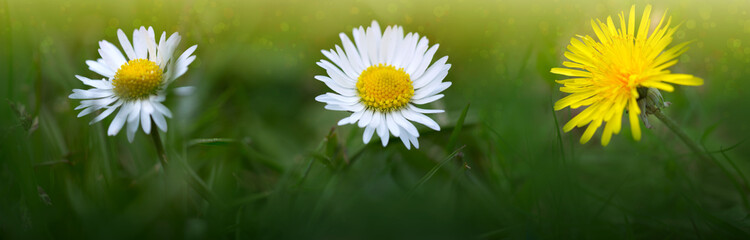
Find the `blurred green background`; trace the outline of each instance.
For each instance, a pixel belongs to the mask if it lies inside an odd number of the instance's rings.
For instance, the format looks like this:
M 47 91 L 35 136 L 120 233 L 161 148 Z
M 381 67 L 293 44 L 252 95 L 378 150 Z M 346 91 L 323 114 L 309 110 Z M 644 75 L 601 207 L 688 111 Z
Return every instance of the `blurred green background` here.
M 0 208 L 0 238 L 125 238 L 402 239 L 535 239 L 750 238 L 750 185 L 750 149 L 745 141 L 750 134 L 750 80 L 750 1 L 428 1 L 164 1 L 4 0 L 0 2 Z M 560 128 L 572 115 L 568 109 L 553 113 L 552 104 L 562 96 L 549 69 L 561 65 L 564 47 L 575 34 L 593 35 L 589 21 L 626 11 L 636 3 L 639 17 L 646 3 L 652 3 L 656 14 L 667 11 L 681 27 L 674 42 L 694 41 L 672 71 L 693 74 L 706 79 L 704 87 L 681 87 L 663 96 L 674 104 L 665 111 L 713 156 L 709 161 L 698 158 L 656 118 L 650 119 L 655 128 L 645 130 L 642 141 L 634 142 L 627 127 L 604 149 L 596 137 L 587 145 L 577 143 L 582 130 L 562 134 Z M 385 148 L 361 143 L 362 130 L 353 125 L 331 128 L 347 113 L 327 111 L 313 97 L 331 90 L 312 76 L 326 73 L 314 63 L 324 56 L 319 52 L 340 43 L 338 33 L 378 20 L 382 27 L 399 24 L 408 32 L 418 32 L 441 46 L 435 57 L 447 55 L 453 66 L 446 80 L 454 84 L 433 107 L 446 109 L 446 113 L 433 116 L 444 128 L 440 133 L 421 127 L 420 149 L 409 151 L 397 140 Z M 196 86 L 193 96 L 169 95 L 166 104 L 175 114 L 164 137 L 172 168 L 165 172 L 154 170 L 158 161 L 151 138 L 139 131 L 134 143 L 128 143 L 124 133 L 108 138 L 105 131 L 111 119 L 89 126 L 90 116 L 76 119 L 78 102 L 67 98 L 73 89 L 86 87 L 72 76 L 100 77 L 87 69 L 84 60 L 98 58 L 97 50 L 100 39 L 116 43 L 116 29 L 121 28 L 127 33 L 142 25 L 153 26 L 156 31 L 179 32 L 183 37 L 179 51 L 197 43 L 197 59 L 173 86 Z M 463 126 L 457 125 L 464 109 L 470 104 Z M 210 192 L 197 192 L 192 186 L 204 184 Z

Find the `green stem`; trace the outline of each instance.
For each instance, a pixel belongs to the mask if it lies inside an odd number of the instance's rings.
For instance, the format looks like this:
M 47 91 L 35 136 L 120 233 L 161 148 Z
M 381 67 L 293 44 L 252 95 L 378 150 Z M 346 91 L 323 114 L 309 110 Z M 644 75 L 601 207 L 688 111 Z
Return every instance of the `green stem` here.
M 663 113 L 661 110 L 657 110 L 652 114 L 660 120 L 675 134 L 696 154 L 702 159 L 709 162 L 709 158 L 706 155 L 704 151 L 702 151 L 698 144 L 689 137 L 672 119 L 665 115 Z
M 167 157 L 159 134 L 158 128 L 155 127 L 156 126 L 155 122 L 152 121 L 151 125 L 154 126 L 154 129 L 152 129 L 151 135 L 160 161 L 163 169 L 168 165 Z

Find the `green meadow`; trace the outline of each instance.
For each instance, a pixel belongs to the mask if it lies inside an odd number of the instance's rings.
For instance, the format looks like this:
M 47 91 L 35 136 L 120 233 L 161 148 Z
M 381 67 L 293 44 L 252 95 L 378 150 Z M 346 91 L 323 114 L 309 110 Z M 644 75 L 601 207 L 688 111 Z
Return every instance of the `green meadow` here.
M 0 0 L 0 239 L 438 239 L 750 239 L 750 225 L 750 97 L 750 1 L 568 1 L 400 0 L 310 1 L 168 0 L 164 1 Z M 604 148 L 599 143 L 600 130 L 588 144 L 578 143 L 584 129 L 562 132 L 562 125 L 577 113 L 568 108 L 554 112 L 553 103 L 564 96 L 555 81 L 565 77 L 550 73 L 550 68 L 563 66 L 565 48 L 575 35 L 594 35 L 590 21 L 628 11 L 634 3 L 639 17 L 647 3 L 658 18 L 666 11 L 680 27 L 672 44 L 693 41 L 671 71 L 703 77 L 705 85 L 693 87 L 675 85 L 675 91 L 661 93 L 672 105 L 664 110 L 708 156 L 701 158 L 654 116 L 640 141 L 633 140 L 626 117 L 621 132 Z M 442 126 L 438 132 L 418 124 L 420 149 L 407 150 L 396 137 L 384 148 L 376 137 L 368 145 L 362 142 L 363 130 L 355 125 L 336 126 L 349 113 L 326 110 L 314 97 L 332 91 L 313 76 L 327 73 L 314 63 L 326 57 L 320 52 L 341 44 L 339 33 L 350 35 L 354 27 L 367 26 L 376 19 L 382 28 L 399 24 L 407 32 L 417 32 L 440 46 L 433 61 L 445 55 L 452 66 L 445 80 L 453 83 L 442 99 L 424 107 L 445 109 L 445 113 L 429 115 Z M 117 45 L 117 28 L 129 34 L 140 25 L 183 36 L 177 54 L 197 43 L 196 60 L 170 87 L 194 86 L 193 94 L 182 96 L 170 91 L 165 104 L 174 113 L 162 137 L 169 165 L 162 169 L 151 137 L 139 131 L 131 144 L 123 132 L 107 137 L 107 128 L 114 115 L 90 126 L 91 114 L 77 119 L 79 100 L 68 99 L 73 89 L 87 89 L 74 75 L 100 79 L 84 62 L 98 58 L 98 42 L 104 39 Z

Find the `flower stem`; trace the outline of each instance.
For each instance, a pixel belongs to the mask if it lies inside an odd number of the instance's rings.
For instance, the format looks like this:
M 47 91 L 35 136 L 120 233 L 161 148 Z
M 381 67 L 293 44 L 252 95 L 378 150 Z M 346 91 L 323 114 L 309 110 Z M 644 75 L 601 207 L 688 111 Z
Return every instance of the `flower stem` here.
M 166 168 L 168 164 L 167 158 L 164 149 L 159 133 L 158 128 L 154 128 L 153 130 L 152 128 L 151 134 L 157 153 L 158 156 L 162 166 L 162 168 Z M 152 119 L 152 126 L 156 126 Z
M 657 110 L 652 113 L 661 121 L 675 134 L 696 154 L 702 159 L 707 161 L 710 159 L 706 155 L 704 151 L 702 151 L 698 144 L 689 137 L 672 119 L 667 116 L 660 110 Z

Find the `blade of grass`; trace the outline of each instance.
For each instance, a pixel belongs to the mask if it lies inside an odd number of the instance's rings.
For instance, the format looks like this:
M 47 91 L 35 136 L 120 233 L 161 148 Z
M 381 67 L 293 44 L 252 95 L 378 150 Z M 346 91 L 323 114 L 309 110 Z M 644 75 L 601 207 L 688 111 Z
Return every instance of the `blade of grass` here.
M 262 153 L 258 150 L 253 147 L 251 139 L 247 138 L 241 141 L 241 152 L 245 157 L 249 159 L 256 160 L 265 166 L 277 172 L 285 172 L 285 167 L 280 164 L 276 159 L 272 157 Z
M 454 151 L 430 170 L 428 173 L 423 176 L 413 188 L 410 193 L 412 193 L 433 177 L 434 174 L 444 165 L 451 160 L 456 157 L 465 146 L 461 146 L 463 147 L 460 147 Z
M 557 140 L 559 144 L 561 156 L 564 165 L 565 163 L 566 165 L 566 155 L 564 149 L 564 145 L 563 143 L 561 134 L 558 120 L 555 112 L 553 108 L 552 111 L 552 113 L 555 124 L 555 131 L 557 136 Z
M 708 153 L 707 148 L 704 143 L 708 136 L 715 128 L 710 126 L 704 133 L 701 139 L 701 143 L 703 150 L 706 154 L 707 158 L 719 167 L 724 174 L 730 181 L 736 189 L 742 200 L 743 205 L 746 210 L 750 210 L 750 203 L 747 198 L 746 194 L 738 180 L 732 175 L 730 171 L 717 160 L 712 154 Z M 740 176 L 740 177 L 744 182 L 747 187 L 747 182 L 748 183 L 744 175 L 731 160 L 727 156 L 724 152 L 727 151 L 721 148 L 721 154 L 726 158 L 729 163 Z M 743 140 L 730 148 L 733 148 L 745 141 Z
M 236 207 L 240 207 L 246 204 L 260 200 L 266 198 L 275 192 L 273 191 L 266 191 L 268 192 L 264 192 L 247 196 L 238 199 L 229 204 L 230 209 L 231 208 Z
M 8 81 L 7 90 L 7 99 L 13 99 L 14 88 L 13 73 L 14 68 L 13 67 L 13 48 L 12 44 L 13 40 L 13 30 L 10 15 L 11 14 L 9 0 L 5 1 L 5 8 L 6 22 L 8 26 L 7 42 L 7 48 L 6 50 L 8 54 L 7 60 L 8 66 L 7 72 L 7 76 L 6 80 Z
M 740 178 L 743 182 L 745 187 L 750 187 L 750 184 L 748 184 L 748 181 L 745 175 L 744 174 L 734 162 L 725 152 L 726 151 L 721 151 L 722 156 L 726 159 L 726 160 L 732 167 L 740 176 Z M 740 193 L 743 197 L 745 195 L 742 190 L 743 189 L 740 189 Z M 750 210 L 750 209 L 746 209 L 746 210 Z
M 737 147 L 744 143 L 747 139 L 745 139 L 727 148 L 722 148 L 719 150 L 707 152 L 708 153 L 710 154 L 715 153 L 719 153 L 726 152 L 732 150 Z
M 236 141 L 236 140 L 228 138 L 204 138 L 200 139 L 194 139 L 190 140 L 187 144 L 188 148 L 198 145 L 207 145 L 211 146 L 226 145 L 237 142 Z
M 445 149 L 448 150 L 452 149 L 456 146 L 457 139 L 463 126 L 464 122 L 465 119 L 470 106 L 469 102 L 463 110 L 456 124 L 450 137 L 449 142 Z
M 704 219 L 708 220 L 711 226 L 716 227 L 713 229 L 720 229 L 727 232 L 736 237 L 739 236 L 743 236 L 737 239 L 750 239 L 750 232 L 724 219 L 722 219 L 713 215 L 702 207 L 698 202 L 696 202 L 683 194 L 681 194 L 682 196 L 689 204 L 694 205 L 698 212 Z
M 315 161 L 316 161 L 315 154 L 320 152 L 327 144 L 328 140 L 328 137 L 324 137 L 318 145 L 314 151 L 309 154 L 309 160 L 304 172 L 300 179 L 298 181 L 296 185 L 299 186 L 304 182 L 308 175 Z M 331 129 L 332 132 L 335 127 Z
M 188 174 L 187 180 L 189 185 L 202 197 L 210 203 L 214 204 L 220 207 L 224 206 L 218 197 L 212 192 L 208 186 L 184 159 L 178 157 L 179 164 L 183 171 Z
M 50 161 L 35 163 L 34 166 L 35 169 L 44 166 L 50 166 L 58 164 L 66 164 L 71 165 L 70 161 L 69 161 L 66 159 L 61 159 L 63 160 Z
M 235 225 L 237 226 L 241 226 L 242 213 L 244 209 L 244 207 L 240 207 L 237 211 L 236 215 L 235 216 Z M 235 232 L 235 239 L 238 240 L 242 239 L 241 235 L 242 231 L 242 228 L 238 227 L 237 228 Z

